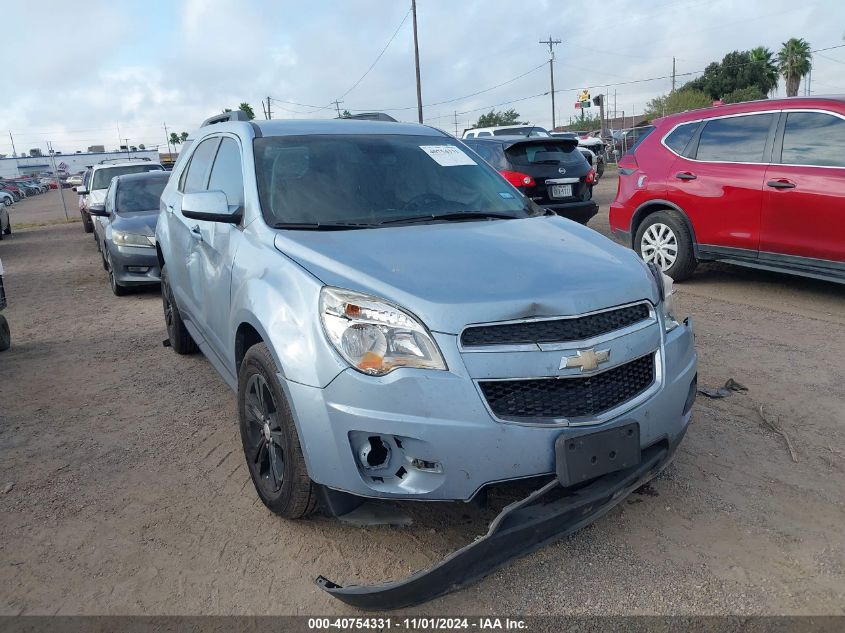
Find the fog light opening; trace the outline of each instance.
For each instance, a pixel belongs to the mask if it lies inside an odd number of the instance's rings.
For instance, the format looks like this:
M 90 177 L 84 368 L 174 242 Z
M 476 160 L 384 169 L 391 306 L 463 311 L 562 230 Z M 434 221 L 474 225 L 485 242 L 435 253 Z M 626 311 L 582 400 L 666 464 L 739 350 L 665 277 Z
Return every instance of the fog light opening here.
M 128 266 L 126 267 L 127 271 L 137 273 L 146 273 L 149 271 L 149 267 L 145 266 Z
M 369 436 L 368 443 L 363 446 L 360 452 L 360 458 L 363 466 L 368 469 L 381 469 L 388 465 L 390 458 L 390 447 L 378 436 Z

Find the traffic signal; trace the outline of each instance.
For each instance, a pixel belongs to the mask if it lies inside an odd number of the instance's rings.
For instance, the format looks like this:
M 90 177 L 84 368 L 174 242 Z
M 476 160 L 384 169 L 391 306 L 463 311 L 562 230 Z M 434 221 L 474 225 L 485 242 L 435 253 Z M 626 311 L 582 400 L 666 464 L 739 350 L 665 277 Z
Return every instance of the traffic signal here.
M 596 95 L 592 100 L 594 105 L 600 107 L 602 104 L 603 95 Z

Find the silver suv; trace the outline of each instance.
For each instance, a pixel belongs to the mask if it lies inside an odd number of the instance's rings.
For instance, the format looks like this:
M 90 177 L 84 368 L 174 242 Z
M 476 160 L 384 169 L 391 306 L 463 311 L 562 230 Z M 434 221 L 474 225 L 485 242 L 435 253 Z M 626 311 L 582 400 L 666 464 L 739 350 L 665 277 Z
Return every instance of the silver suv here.
M 459 140 L 423 125 L 355 120 L 211 121 L 194 134 L 192 146 L 180 156 L 163 194 L 156 236 L 169 345 L 183 355 L 199 347 L 237 395 L 242 446 L 257 493 L 268 509 L 291 519 L 308 515 L 320 501 L 330 510 L 358 498 L 468 501 L 491 483 L 536 477 L 598 495 L 589 508 L 572 506 L 574 497 L 566 497 L 560 520 L 548 523 L 559 532 L 592 521 L 668 463 L 687 428 L 696 391 L 696 360 L 691 323 L 673 316 L 670 279 L 596 232 L 538 208 Z M 536 543 L 540 531 L 511 535 L 509 550 Z M 326 590 L 341 591 L 325 580 Z

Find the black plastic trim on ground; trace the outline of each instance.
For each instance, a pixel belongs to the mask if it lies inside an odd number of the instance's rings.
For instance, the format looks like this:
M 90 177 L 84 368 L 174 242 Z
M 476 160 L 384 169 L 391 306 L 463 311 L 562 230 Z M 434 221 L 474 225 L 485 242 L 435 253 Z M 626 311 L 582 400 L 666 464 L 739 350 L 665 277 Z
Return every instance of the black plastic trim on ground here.
M 431 568 L 417 572 L 405 579 L 372 586 L 355 585 L 344 587 L 322 576 L 316 579 L 317 584 L 334 597 L 350 605 L 367 610 L 391 610 L 419 604 L 461 588 L 483 577 L 511 560 L 534 551 L 595 521 L 615 506 L 631 492 L 649 481 L 667 464 L 679 442 L 680 436 L 670 448 L 663 444 L 653 446 L 643 451 L 641 464 L 626 470 L 609 474 L 578 490 L 544 503 L 543 498 L 556 490 L 562 492 L 556 478 L 524 499 L 508 505 L 491 523 L 486 535 L 451 554 Z

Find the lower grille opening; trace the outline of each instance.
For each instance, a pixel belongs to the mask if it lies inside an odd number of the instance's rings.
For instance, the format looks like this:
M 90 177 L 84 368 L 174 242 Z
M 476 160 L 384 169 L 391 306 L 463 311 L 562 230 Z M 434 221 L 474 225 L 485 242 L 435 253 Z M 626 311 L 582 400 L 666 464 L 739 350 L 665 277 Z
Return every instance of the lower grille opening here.
M 580 377 L 550 378 L 515 380 L 479 381 L 479 385 L 492 412 L 501 419 L 537 420 L 556 418 L 576 418 L 600 415 L 620 405 L 646 391 L 655 381 L 655 359 L 652 353 L 596 375 Z

